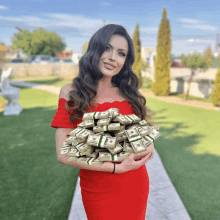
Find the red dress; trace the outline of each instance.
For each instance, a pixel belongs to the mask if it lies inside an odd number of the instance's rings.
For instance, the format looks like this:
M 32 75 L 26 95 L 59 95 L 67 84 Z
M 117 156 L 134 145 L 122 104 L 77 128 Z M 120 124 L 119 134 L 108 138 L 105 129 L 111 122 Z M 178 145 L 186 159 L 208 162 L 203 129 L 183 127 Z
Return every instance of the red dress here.
M 88 220 L 145 220 L 146 211 L 149 192 L 149 178 L 145 164 L 138 169 L 119 174 L 115 173 L 95 171 L 82 169 L 79 171 L 82 200 Z M 66 99 L 59 99 L 58 109 L 52 121 L 51 127 L 58 128 L 56 127 L 65 128 L 76 128 L 78 123 L 82 122 L 82 117 L 76 121 L 73 126 L 69 122 L 69 115 L 65 108 Z M 97 106 L 90 106 L 87 110 L 87 112 L 102 111 L 108 110 L 110 108 L 118 108 L 120 113 L 124 115 L 127 114 L 135 114 L 135 113 L 130 103 L 126 101 L 115 101 L 112 103 L 106 102 L 101 104 L 97 104 Z

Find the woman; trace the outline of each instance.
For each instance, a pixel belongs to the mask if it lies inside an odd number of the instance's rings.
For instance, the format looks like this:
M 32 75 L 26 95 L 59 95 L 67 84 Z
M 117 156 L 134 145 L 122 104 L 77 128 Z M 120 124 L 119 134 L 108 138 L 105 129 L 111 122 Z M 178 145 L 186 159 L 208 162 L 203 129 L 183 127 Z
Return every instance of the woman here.
M 153 142 L 148 148 L 146 152 L 135 154 L 129 153 L 129 158 L 121 162 L 105 162 L 101 165 L 92 165 L 80 164 L 75 161 L 69 162 L 66 157 L 59 157 L 59 151 L 62 144 L 67 138 L 67 135 L 81 122 L 83 114 L 87 112 L 101 111 L 105 111 L 111 108 L 118 108 L 120 114 L 135 114 L 142 119 L 146 119 L 149 123 L 151 110 L 146 107 L 146 99 L 142 96 L 138 90 L 139 86 L 139 80 L 131 68 L 134 61 L 134 53 L 133 42 L 124 27 L 114 24 L 110 24 L 101 28 L 92 36 L 85 54 L 79 61 L 79 75 L 73 79 L 73 83 L 64 85 L 60 91 L 58 109 L 53 119 L 51 126 L 56 128 L 56 148 L 58 161 L 63 164 L 80 168 L 80 184 L 83 204 L 85 209 L 88 220 L 120 220 L 124 219 L 129 220 L 144 220 L 146 212 L 149 189 L 149 179 L 145 164 L 152 158 L 154 151 L 154 147 Z

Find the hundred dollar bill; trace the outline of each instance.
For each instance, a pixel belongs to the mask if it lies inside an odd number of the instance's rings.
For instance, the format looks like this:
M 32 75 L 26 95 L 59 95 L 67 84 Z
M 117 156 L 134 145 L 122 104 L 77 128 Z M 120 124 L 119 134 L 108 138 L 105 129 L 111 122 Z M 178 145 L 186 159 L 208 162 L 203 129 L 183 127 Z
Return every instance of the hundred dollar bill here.
M 130 124 L 132 125 L 127 125 L 126 127 L 126 131 L 127 129 L 136 128 L 140 128 L 139 124 Z
M 82 139 L 80 140 L 86 141 L 88 137 L 89 134 L 93 132 L 92 131 L 87 129 L 84 129 L 84 130 L 80 132 L 77 134 L 77 138 Z
M 135 153 L 133 149 L 129 143 L 124 141 L 123 146 L 123 151 L 133 153 Z
M 69 158 L 71 156 L 80 157 L 78 156 L 83 156 L 84 154 L 85 153 L 80 153 L 74 146 L 73 149 L 72 147 L 68 153 Z
M 83 152 L 85 155 L 91 157 L 89 156 L 93 153 L 94 149 L 93 148 L 89 148 L 91 149 L 86 149 L 88 150 L 84 151 Z M 97 155 L 98 155 L 98 154 L 97 153 Z
M 70 135 L 71 136 L 75 137 L 84 141 L 86 141 L 86 138 L 87 140 L 89 134 L 93 132 L 92 131 L 85 128 L 80 128 L 79 127 L 75 128 L 72 132 L 71 130 Z
M 131 128 L 133 129 L 129 129 L 125 130 L 125 133 L 130 143 L 132 142 L 140 139 L 141 141 L 142 138 L 140 134 L 138 129 L 136 128 Z
M 70 150 L 71 149 L 64 148 L 60 148 L 60 151 L 59 156 L 63 157 L 68 156 L 68 154 Z
M 141 127 L 149 125 L 148 124 L 146 120 L 141 120 L 139 123 L 139 124 Z
M 108 119 L 99 119 L 97 122 L 97 126 L 100 126 L 109 125 L 109 124 L 111 120 L 111 118 L 106 118 Z
M 116 137 L 116 141 L 119 142 L 126 141 L 127 139 L 127 138 L 126 134 L 121 135 L 123 136 L 118 136 Z
M 121 130 L 123 131 L 114 131 L 114 133 L 115 137 L 119 137 L 125 135 L 125 130 Z
M 91 153 L 90 152 L 86 152 L 86 155 L 93 158 L 97 158 L 98 156 L 98 152 L 95 152 L 95 151 Z
M 93 165 L 102 165 L 103 163 L 104 162 L 97 160 L 99 159 L 88 157 L 81 157 L 79 158 L 78 158 L 77 162 L 82 164 Z
M 82 140 L 74 137 L 72 137 L 72 146 L 74 146 L 75 147 L 84 143 Z
M 66 142 L 65 140 L 61 146 L 61 149 L 69 149 L 71 146 L 71 144 Z
M 147 150 L 147 148 L 144 144 L 142 140 L 136 140 L 138 141 L 131 142 L 131 146 L 133 149 L 135 153 L 139 153 Z
M 113 155 L 110 153 L 103 152 L 99 152 L 99 155 L 98 160 L 103 161 L 122 161 L 127 158 L 128 158 L 128 152 L 121 152 L 115 155 Z
M 116 144 L 115 148 L 111 149 L 113 148 L 108 148 L 108 151 L 112 154 L 114 155 L 124 150 L 123 149 L 123 148 L 117 141 Z
M 150 134 L 150 133 L 153 128 L 150 126 L 145 126 L 137 128 L 139 129 L 140 134 L 142 137 L 148 135 L 146 134 Z
M 110 113 L 108 111 L 104 111 L 102 112 L 96 112 L 84 113 L 82 120 L 84 121 L 86 120 L 97 119 L 101 119 L 108 118 Z
M 111 124 L 107 125 L 102 126 L 102 127 L 104 131 L 120 131 L 120 123 L 109 123 Z
M 148 147 L 152 142 L 153 144 L 153 139 L 147 136 L 143 136 L 142 138 L 143 144 L 144 142 L 145 147 Z
M 103 126 L 94 126 L 93 129 L 93 133 L 103 132 L 104 130 Z
M 103 135 L 91 134 L 93 133 L 89 134 L 87 141 L 87 144 L 98 147 L 107 148 L 115 148 L 116 142 L 116 138 L 114 137 L 108 137 Z
M 111 108 L 107 111 L 113 112 L 113 113 L 112 117 L 115 118 L 118 114 L 119 116 L 119 109 L 117 108 Z
M 78 127 L 85 128 L 89 128 L 94 127 L 95 123 L 94 124 L 94 120 L 86 120 L 82 122 L 77 125 Z
M 73 137 L 70 136 L 70 137 L 65 140 L 65 142 L 71 146 L 73 145 L 74 146 L 79 143 L 85 142 L 83 140 Z
M 88 150 L 92 150 L 93 152 L 93 147 L 92 147 L 86 143 L 81 143 L 75 146 L 77 149 L 78 150 L 82 153 L 86 152 Z
M 130 122 L 132 121 L 128 118 L 127 118 L 123 115 L 119 115 L 117 116 L 116 117 L 116 118 L 120 123 L 124 125 L 132 123 Z
M 141 121 L 141 117 L 140 119 L 137 115 L 133 114 L 128 114 L 130 115 L 125 115 L 125 117 L 129 119 L 130 121 L 131 119 L 131 123 L 137 123 Z
M 160 136 L 162 134 L 159 132 L 154 128 L 153 128 L 150 133 L 150 134 L 147 135 L 154 140 Z
M 116 140 L 116 144 L 115 148 L 111 149 L 109 147 L 108 151 L 112 154 L 114 155 L 122 151 L 123 149 L 123 148 Z M 111 135 L 110 134 L 106 134 L 106 136 L 110 136 L 111 138 Z

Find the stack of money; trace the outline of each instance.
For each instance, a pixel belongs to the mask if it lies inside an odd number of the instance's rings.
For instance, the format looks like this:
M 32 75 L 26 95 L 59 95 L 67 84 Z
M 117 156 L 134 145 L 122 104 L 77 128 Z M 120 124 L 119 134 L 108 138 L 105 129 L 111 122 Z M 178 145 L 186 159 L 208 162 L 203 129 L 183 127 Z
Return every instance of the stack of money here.
M 76 161 L 79 163 L 94 165 L 101 165 L 107 161 L 116 161 L 120 162 L 127 158 L 128 158 L 128 152 L 133 153 L 139 153 L 147 150 L 148 146 L 153 142 L 161 135 L 159 131 L 159 126 L 150 126 L 145 120 L 141 120 L 136 114 L 123 115 L 119 113 L 119 109 L 115 108 L 111 108 L 102 112 L 92 112 L 83 114 L 82 123 L 79 123 L 75 129 L 69 133 L 69 137 L 64 141 L 60 149 L 60 156 L 67 156 L 69 161 Z

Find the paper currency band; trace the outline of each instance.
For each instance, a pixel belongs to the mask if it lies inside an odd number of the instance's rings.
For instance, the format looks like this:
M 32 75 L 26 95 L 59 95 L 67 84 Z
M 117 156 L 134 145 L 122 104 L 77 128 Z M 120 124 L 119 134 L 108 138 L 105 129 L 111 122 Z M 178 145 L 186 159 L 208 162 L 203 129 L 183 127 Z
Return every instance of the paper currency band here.
M 132 141 L 129 141 L 129 143 L 136 142 L 134 141 L 142 140 L 142 138 L 137 139 Z
M 92 164 L 88 162 L 91 162 L 89 161 L 93 159 L 91 157 L 87 162 L 88 165 Z
M 127 115 L 124 116 L 128 118 L 133 122 L 131 123 L 134 123 L 134 120 Z
M 151 136 L 147 135 L 145 136 L 147 136 L 153 140 L 154 143 L 154 140 Z
M 95 114 L 97 113 L 95 112 L 94 111 L 93 118 L 94 119 L 96 119 Z
M 77 134 L 83 130 L 85 129 L 83 127 L 82 129 L 78 131 L 75 135 L 76 138 L 77 136 Z
M 101 142 L 103 138 L 103 135 L 101 135 L 98 145 L 99 148 L 101 146 Z

